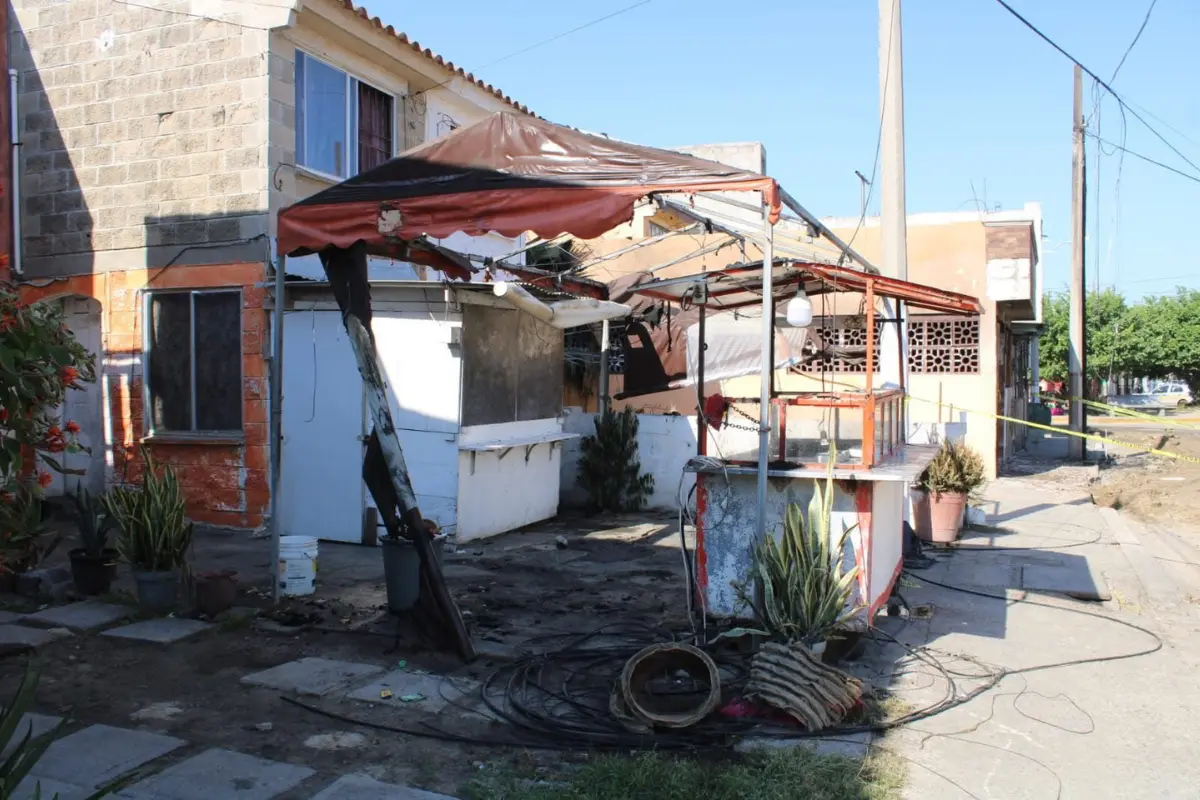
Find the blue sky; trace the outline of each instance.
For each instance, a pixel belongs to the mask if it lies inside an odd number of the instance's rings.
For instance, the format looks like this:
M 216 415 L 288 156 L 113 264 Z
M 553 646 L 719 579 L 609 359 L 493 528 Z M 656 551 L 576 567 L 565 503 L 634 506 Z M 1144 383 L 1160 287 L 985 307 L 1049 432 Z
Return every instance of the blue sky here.
M 711 0 L 656 0 L 607 21 L 495 64 L 514 52 L 629 5 L 635 0 L 595 0 L 588 2 L 461 0 L 453 4 L 371 0 L 370 10 L 420 42 L 488 80 L 549 120 L 652 145 L 757 140 L 767 145 L 769 171 L 815 214 L 848 217 L 858 212 L 859 186 L 854 169 L 870 176 L 878 129 L 877 8 L 875 0 L 722 2 Z M 1071 158 L 1072 65 L 991 0 L 907 0 L 903 8 L 908 212 L 969 210 L 978 200 L 1010 209 L 1037 200 L 1044 205 L 1047 287 L 1064 289 L 1068 276 Z M 1195 235 L 1200 185 L 1126 156 L 1117 193 L 1118 155 L 1099 156 L 1096 141 L 1089 140 L 1089 287 L 1099 267 L 1101 286 L 1114 285 L 1131 297 L 1172 291 L 1177 284 L 1200 288 L 1200 257 Z M 1200 4 L 1193 0 L 1159 0 L 1148 25 L 1113 86 L 1126 100 L 1166 122 L 1146 118 L 1193 162 L 1200 163 Z M 1149 0 L 1010 0 L 1012 5 L 1107 81 L 1141 22 Z M 1126 147 L 1183 169 L 1195 172 L 1131 118 Z M 1100 135 L 1121 142 L 1119 106 L 1109 97 L 1099 105 Z M 1094 131 L 1093 94 L 1089 81 L 1084 94 Z

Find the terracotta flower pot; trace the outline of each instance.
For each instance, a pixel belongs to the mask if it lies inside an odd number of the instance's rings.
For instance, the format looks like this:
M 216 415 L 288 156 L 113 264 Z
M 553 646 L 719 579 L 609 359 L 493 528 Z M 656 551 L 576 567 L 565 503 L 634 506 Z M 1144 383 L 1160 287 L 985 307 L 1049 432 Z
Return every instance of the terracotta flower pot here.
M 931 493 L 928 498 L 929 508 L 931 542 L 946 544 L 954 542 L 957 538 L 962 525 L 968 495 L 964 493 Z
M 197 574 L 194 584 L 196 607 L 202 613 L 210 617 L 215 617 L 230 608 L 236 602 L 238 573 L 230 568 L 222 571 Z

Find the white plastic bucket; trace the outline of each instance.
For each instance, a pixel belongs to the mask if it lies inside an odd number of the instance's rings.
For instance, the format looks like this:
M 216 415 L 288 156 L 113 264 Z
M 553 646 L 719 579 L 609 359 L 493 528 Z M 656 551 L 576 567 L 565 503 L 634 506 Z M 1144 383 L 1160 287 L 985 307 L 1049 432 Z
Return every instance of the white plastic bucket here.
M 280 540 L 278 568 L 280 594 L 291 596 L 308 595 L 314 593 L 318 553 L 318 542 L 316 538 L 301 536 L 282 536 Z

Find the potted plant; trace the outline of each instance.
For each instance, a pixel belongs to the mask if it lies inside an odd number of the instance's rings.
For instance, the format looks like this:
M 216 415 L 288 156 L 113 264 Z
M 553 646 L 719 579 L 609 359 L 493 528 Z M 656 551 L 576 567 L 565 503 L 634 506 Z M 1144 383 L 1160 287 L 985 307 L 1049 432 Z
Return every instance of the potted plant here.
M 80 487 L 70 497 L 69 510 L 77 526 L 81 546 L 73 549 L 68 552 L 75 587 L 81 595 L 92 596 L 107 592 L 115 578 L 119 554 L 117 550 L 109 546 L 109 535 L 112 524 L 112 518 L 105 508 L 100 497 L 92 494 L 86 488 Z
M 977 490 L 984 482 L 984 465 L 982 457 L 967 445 L 946 441 L 921 475 L 919 481 L 919 487 L 927 496 L 929 523 L 927 528 L 920 524 L 915 527 L 919 535 L 928 530 L 929 541 L 946 544 L 955 541 L 961 528 L 969 495 Z
M 200 573 L 195 576 L 194 584 L 196 608 L 200 613 L 210 617 L 215 617 L 230 608 L 236 600 L 238 571 L 231 569 L 220 570 Z
M 144 449 L 145 470 L 141 487 L 114 487 L 102 499 L 105 508 L 122 530 L 116 544 L 120 555 L 132 567 L 139 604 L 149 610 L 164 611 L 174 607 L 178 597 L 182 571 L 187 562 L 187 552 L 192 540 L 193 526 L 185 517 L 185 502 L 174 472 L 169 466 L 163 467 L 160 475 L 150 454 Z
M 762 630 L 745 630 L 741 632 L 768 636 L 786 643 L 800 642 L 808 646 L 816 656 L 824 652 L 826 640 L 861 610 L 852 601 L 858 567 L 845 568 L 844 546 L 856 526 L 844 526 L 840 534 L 833 534 L 832 515 L 834 484 L 830 476 L 823 484 L 816 482 L 806 515 L 796 503 L 787 507 L 783 529 L 779 538 L 765 536 L 753 547 L 751 579 L 757 581 L 759 598 L 751 596 L 749 581 L 733 585 L 740 601 L 754 610 Z M 830 470 L 836 459 L 830 457 Z

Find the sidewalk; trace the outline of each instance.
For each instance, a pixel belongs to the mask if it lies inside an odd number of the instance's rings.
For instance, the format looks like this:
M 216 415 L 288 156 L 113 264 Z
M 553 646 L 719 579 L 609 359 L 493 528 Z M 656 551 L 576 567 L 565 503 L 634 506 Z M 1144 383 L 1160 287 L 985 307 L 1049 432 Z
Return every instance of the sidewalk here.
M 893 644 L 892 684 L 897 695 L 918 709 L 941 701 L 950 689 L 945 669 L 961 694 L 990 682 L 984 677 L 998 667 L 1006 671 L 995 688 L 962 705 L 887 736 L 880 744 L 911 760 L 906 798 L 1195 798 L 1200 781 L 1200 761 L 1194 757 L 1194 739 L 1200 731 L 1200 686 L 1195 679 L 1200 653 L 1196 608 L 1178 583 L 1200 579 L 1195 567 L 1178 558 L 1169 560 L 1178 573 L 1166 574 L 1154 546 L 1142 543 L 1134 527 L 1104 517 L 1117 512 L 1093 506 L 1085 494 L 1056 492 L 1008 477 L 988 488 L 989 522 L 1004 531 L 970 532 L 959 548 L 904 578 L 900 591 L 911 607 L 933 606 L 929 619 L 885 620 L 881 628 L 929 659 L 921 662 Z M 935 582 L 993 597 L 936 586 Z M 1096 663 L 1044 666 L 1093 659 Z M 1108 598 L 1086 602 L 1067 596 Z

